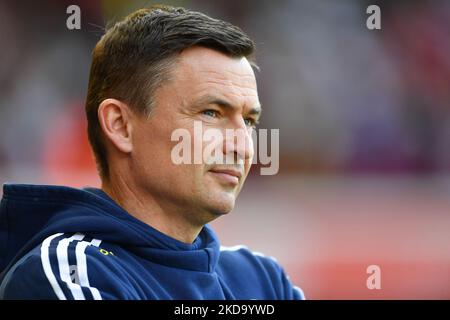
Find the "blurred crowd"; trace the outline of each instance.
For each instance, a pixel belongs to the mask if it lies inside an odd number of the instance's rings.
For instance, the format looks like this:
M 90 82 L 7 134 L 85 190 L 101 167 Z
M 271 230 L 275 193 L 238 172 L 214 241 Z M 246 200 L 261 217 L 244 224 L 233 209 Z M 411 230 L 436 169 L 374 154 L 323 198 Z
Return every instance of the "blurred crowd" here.
M 261 128 L 280 128 L 281 172 L 324 173 L 379 173 L 438 174 L 450 171 L 450 38 L 450 1 L 378 1 L 381 11 L 381 30 L 367 30 L 366 25 L 366 8 L 371 2 L 353 0 L 343 1 L 286 0 L 278 1 L 263 0 L 227 1 L 192 0 L 159 2 L 189 7 L 229 21 L 241 27 L 255 39 L 258 49 L 258 61 L 261 71 L 257 74 L 260 98 L 264 109 Z M 0 180 L 19 180 L 44 181 L 57 172 L 92 174 L 94 166 L 85 135 L 84 107 L 91 52 L 108 22 L 115 21 L 134 9 L 154 3 L 149 1 L 62 1 L 49 1 L 34 2 L 0 1 L 0 34 L 2 46 L 0 64 Z M 81 9 L 81 30 L 66 29 L 66 7 L 77 3 Z

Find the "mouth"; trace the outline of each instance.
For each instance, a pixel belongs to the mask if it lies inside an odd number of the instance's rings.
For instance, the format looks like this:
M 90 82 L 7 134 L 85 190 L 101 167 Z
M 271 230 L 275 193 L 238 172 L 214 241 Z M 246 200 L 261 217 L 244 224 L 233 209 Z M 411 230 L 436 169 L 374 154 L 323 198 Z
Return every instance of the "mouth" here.
M 213 174 L 216 178 L 225 183 L 234 185 L 238 185 L 240 180 L 242 176 L 242 174 L 240 171 L 231 169 L 222 169 L 215 168 L 208 171 Z

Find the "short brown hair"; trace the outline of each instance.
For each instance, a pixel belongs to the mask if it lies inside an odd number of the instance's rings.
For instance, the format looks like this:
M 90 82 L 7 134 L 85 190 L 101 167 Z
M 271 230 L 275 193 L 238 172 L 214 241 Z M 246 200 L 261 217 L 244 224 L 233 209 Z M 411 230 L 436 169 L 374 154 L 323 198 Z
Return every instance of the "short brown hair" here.
M 94 48 L 86 102 L 86 111 L 88 126 L 88 135 L 96 160 L 100 176 L 107 179 L 109 175 L 109 170 L 103 132 L 100 126 L 98 116 L 98 107 L 104 99 L 113 98 L 123 101 L 129 105 L 133 112 L 143 115 L 149 115 L 151 110 L 153 93 L 167 78 L 170 66 L 173 64 L 175 55 L 185 49 L 196 45 L 214 49 L 233 57 L 247 57 L 254 66 L 254 56 L 255 44 L 241 29 L 226 22 L 212 18 L 204 14 L 182 8 L 177 8 L 166 6 L 154 6 L 147 9 L 141 9 L 129 15 L 109 29 L 105 33 Z

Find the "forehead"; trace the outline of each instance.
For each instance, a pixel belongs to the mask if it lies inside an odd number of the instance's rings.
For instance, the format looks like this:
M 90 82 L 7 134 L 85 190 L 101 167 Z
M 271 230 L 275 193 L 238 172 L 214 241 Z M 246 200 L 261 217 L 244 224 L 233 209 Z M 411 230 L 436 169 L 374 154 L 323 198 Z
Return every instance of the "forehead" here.
M 175 74 L 175 80 L 179 86 L 185 90 L 184 94 L 190 95 L 194 98 L 206 94 L 212 94 L 221 95 L 230 100 L 235 100 L 235 103 L 249 103 L 254 104 L 258 103 L 257 85 L 253 69 L 246 58 L 233 58 L 214 50 L 201 47 L 193 47 L 183 51 L 178 58 Z

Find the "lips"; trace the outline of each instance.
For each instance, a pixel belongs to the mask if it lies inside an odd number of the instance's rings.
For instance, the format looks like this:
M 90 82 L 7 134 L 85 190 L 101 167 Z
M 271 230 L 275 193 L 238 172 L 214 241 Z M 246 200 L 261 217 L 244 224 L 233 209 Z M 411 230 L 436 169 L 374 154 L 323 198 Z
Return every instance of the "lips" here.
M 215 168 L 208 171 L 217 178 L 222 184 L 227 185 L 237 186 L 242 175 L 241 171 L 236 170 L 232 169 L 219 168 Z
M 214 173 L 217 173 L 230 175 L 238 178 L 239 179 L 241 178 L 242 174 L 241 172 L 237 170 L 227 169 L 211 169 L 210 171 Z

